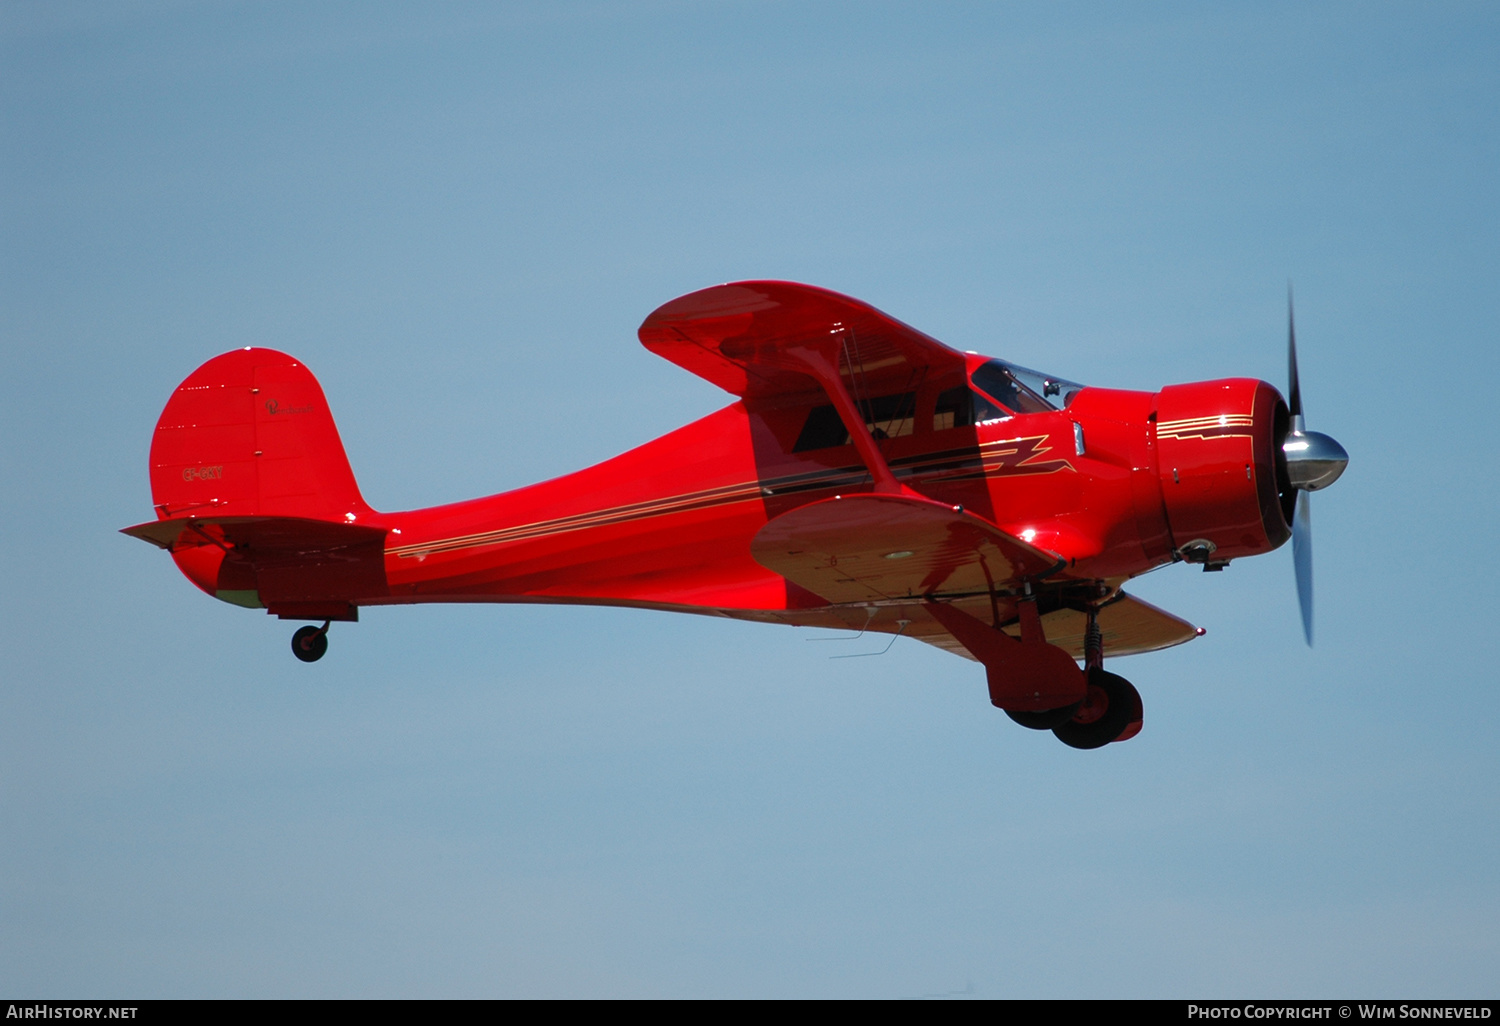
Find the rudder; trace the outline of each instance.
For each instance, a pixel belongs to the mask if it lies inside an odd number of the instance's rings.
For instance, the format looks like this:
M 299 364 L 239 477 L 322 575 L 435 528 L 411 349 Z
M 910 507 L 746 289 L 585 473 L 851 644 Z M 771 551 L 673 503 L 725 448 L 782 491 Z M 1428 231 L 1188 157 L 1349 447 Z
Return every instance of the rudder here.
M 373 512 L 361 496 L 322 389 L 311 372 L 299 361 L 276 350 L 249 347 L 217 356 L 196 369 L 172 394 L 157 424 L 150 451 L 150 474 L 153 502 L 160 518 L 187 516 L 261 516 L 294 517 L 351 523 Z

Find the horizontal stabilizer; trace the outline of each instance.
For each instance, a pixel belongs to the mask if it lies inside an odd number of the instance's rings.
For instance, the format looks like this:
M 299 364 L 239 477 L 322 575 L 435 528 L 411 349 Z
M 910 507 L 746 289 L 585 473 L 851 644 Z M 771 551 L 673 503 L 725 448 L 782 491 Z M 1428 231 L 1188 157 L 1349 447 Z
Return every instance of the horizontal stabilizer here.
M 260 608 L 286 618 L 356 620 L 358 604 L 390 594 L 384 567 L 385 528 L 292 517 L 229 516 L 225 517 L 178 517 L 123 528 L 123 532 L 168 550 L 183 573 L 205 592 L 232 604 Z
M 169 551 L 184 545 L 214 545 L 227 549 L 245 550 L 258 556 L 293 556 L 304 553 L 323 552 L 383 542 L 386 533 L 384 529 L 351 524 L 301 518 L 244 516 L 240 517 L 185 517 L 147 522 L 122 529 L 122 533 L 139 538 Z

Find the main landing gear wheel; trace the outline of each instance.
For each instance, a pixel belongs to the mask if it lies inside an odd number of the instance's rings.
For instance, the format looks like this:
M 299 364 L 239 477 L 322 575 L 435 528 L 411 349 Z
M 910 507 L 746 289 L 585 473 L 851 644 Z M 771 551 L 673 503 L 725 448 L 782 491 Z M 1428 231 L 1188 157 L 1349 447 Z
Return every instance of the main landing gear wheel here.
M 1079 710 L 1082 703 L 1076 703 L 1056 709 L 1035 711 L 1005 710 L 1007 716 L 1021 726 L 1035 730 L 1052 730 L 1069 721 Z
M 292 651 L 299 660 L 310 663 L 318 660 L 326 653 L 328 646 L 327 633 L 330 625 L 326 621 L 322 627 L 304 626 L 295 632 L 291 641 Z
M 1143 719 L 1143 706 L 1137 690 L 1124 678 L 1099 668 L 1087 670 L 1088 678 L 1087 695 L 1070 720 L 1053 728 L 1055 735 L 1065 744 L 1076 749 L 1095 749 L 1117 740 L 1124 740 L 1139 732 Z

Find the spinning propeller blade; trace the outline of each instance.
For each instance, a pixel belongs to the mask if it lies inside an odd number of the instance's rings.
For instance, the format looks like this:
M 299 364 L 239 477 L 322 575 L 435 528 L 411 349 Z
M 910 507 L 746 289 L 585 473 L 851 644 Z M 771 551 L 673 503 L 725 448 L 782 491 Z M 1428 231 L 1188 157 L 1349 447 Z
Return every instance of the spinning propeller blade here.
M 1297 590 L 1306 643 L 1310 648 L 1313 643 L 1313 592 L 1312 547 L 1310 517 L 1310 499 L 1307 492 L 1300 490 L 1297 497 L 1292 536 L 1294 564 Z
M 1290 284 L 1288 290 L 1288 347 L 1289 381 L 1288 405 L 1292 423 L 1282 447 L 1288 478 L 1297 493 L 1292 529 L 1293 554 L 1297 589 L 1306 642 L 1310 648 L 1313 642 L 1313 588 L 1310 492 L 1329 486 L 1341 475 L 1348 462 L 1348 454 L 1336 440 L 1324 434 L 1305 430 L 1296 352 L 1294 317 Z
M 1295 418 L 1302 418 L 1302 410 L 1296 350 L 1293 299 L 1290 283 L 1288 289 L 1288 348 L 1289 380 L 1288 403 L 1290 413 Z

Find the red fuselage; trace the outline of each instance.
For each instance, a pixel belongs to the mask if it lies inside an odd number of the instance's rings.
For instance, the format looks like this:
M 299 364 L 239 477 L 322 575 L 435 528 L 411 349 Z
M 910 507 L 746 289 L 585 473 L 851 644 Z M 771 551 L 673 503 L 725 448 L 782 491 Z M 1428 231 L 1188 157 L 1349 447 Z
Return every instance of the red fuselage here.
M 355 606 L 413 602 L 540 601 L 616 604 L 733 615 L 776 614 L 773 619 L 827 625 L 826 602 L 755 562 L 749 543 L 771 518 L 814 500 L 871 490 L 871 476 L 849 442 L 795 450 L 819 404 L 815 401 L 758 403 L 747 399 L 591 468 L 506 493 L 409 512 L 348 511 L 347 521 L 386 532 L 382 574 L 366 574 L 364 592 L 347 596 Z M 965 508 L 1066 562 L 1049 581 L 1123 580 L 1175 559 L 1183 545 L 1206 539 L 1217 561 L 1271 550 L 1288 537 L 1276 482 L 1275 437 L 1285 409 L 1273 387 L 1259 381 L 1234 380 L 1169 387 L 1158 394 L 1085 387 L 1063 410 L 1017 413 L 963 425 L 937 410 L 939 396 L 964 382 L 937 379 L 916 390 L 878 445 L 899 482 L 926 497 Z M 179 551 L 184 570 L 209 593 L 248 591 L 225 579 L 220 549 Z M 305 589 L 265 602 L 272 610 L 320 601 L 316 581 Z M 286 608 L 286 612 L 321 615 L 320 609 Z M 971 355 L 970 371 L 986 361 Z
M 244 349 L 212 358 L 178 386 L 157 424 L 149 461 L 157 519 L 124 530 L 165 549 L 198 587 L 225 601 L 291 619 L 355 620 L 361 606 L 432 602 L 539 602 L 623 605 L 810 626 L 846 626 L 911 636 L 984 663 L 992 702 L 1028 727 L 1051 730 L 1072 747 L 1090 748 L 1135 736 L 1142 723 L 1141 701 L 1129 682 L 1102 669 L 1103 658 L 1180 644 L 1202 631 L 1119 590 L 1124 580 L 1178 559 L 1218 570 L 1234 558 L 1272 551 L 1304 524 L 1305 494 L 1335 480 L 1348 458 L 1334 440 L 1302 429 L 1294 371 L 1292 412 L 1270 384 L 1245 378 L 1169 386 L 1156 393 L 1088 388 L 947 346 L 855 299 L 797 283 L 762 281 L 715 286 L 663 304 L 639 328 L 644 346 L 739 397 L 722 410 L 594 467 L 503 494 L 409 512 L 379 513 L 363 501 L 320 385 L 301 362 L 269 349 Z M 327 651 L 327 623 L 297 631 L 292 651 L 306 662 Z M 1299 595 L 1311 579 L 1299 560 Z

